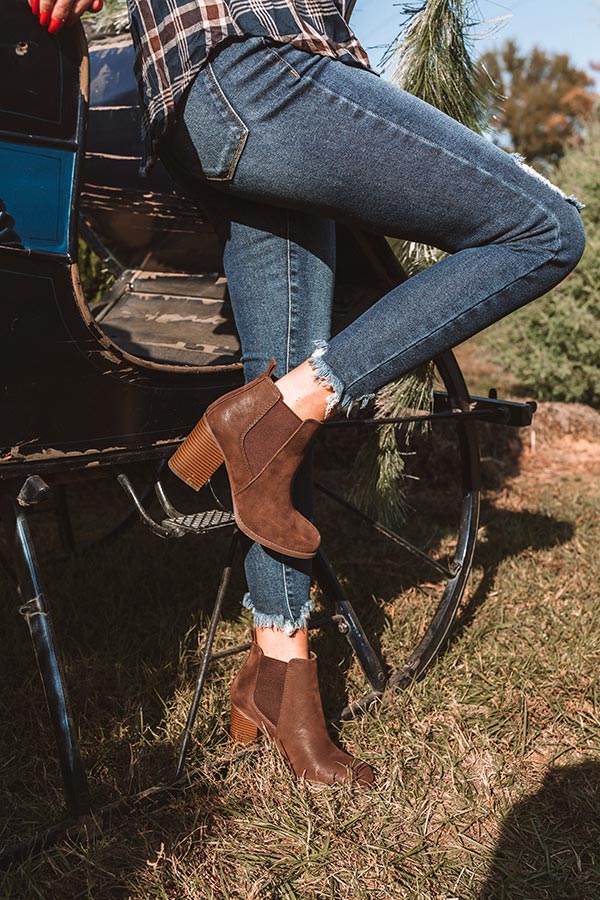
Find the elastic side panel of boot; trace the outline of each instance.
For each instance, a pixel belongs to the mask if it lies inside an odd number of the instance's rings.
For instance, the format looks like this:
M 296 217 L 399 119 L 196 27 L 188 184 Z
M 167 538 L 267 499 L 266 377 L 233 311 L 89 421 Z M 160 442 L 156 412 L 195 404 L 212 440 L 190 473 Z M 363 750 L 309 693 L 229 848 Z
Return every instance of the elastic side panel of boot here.
M 255 423 L 245 436 L 244 443 L 244 448 L 254 475 L 261 471 L 279 451 L 288 438 L 301 426 L 302 422 L 290 408 L 282 401 L 278 401 L 268 412 Z
M 279 718 L 287 669 L 287 663 L 269 657 L 263 656 L 260 661 L 254 697 L 254 701 L 256 706 L 269 722 L 276 726 Z

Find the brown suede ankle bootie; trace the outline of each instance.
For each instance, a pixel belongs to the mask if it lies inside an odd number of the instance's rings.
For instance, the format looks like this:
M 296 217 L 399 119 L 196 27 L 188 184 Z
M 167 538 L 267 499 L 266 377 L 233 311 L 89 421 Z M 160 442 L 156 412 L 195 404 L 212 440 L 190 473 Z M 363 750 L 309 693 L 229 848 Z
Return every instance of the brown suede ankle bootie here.
M 321 704 L 317 673 L 317 660 L 313 653 L 309 660 L 297 658 L 287 663 L 265 656 L 254 640 L 248 658 L 231 685 L 231 736 L 237 743 L 248 744 L 257 739 L 260 730 L 276 742 L 278 748 L 295 774 L 310 781 L 331 784 L 352 781 L 364 789 L 373 783 L 374 775 L 372 767 L 339 749 L 329 737 Z
M 240 530 L 265 547 L 298 558 L 314 557 L 320 542 L 319 531 L 293 507 L 291 491 L 294 476 L 321 424 L 315 420 L 302 420 L 284 402 L 280 392 L 270 377 L 276 364 L 273 359 L 265 372 L 254 380 L 220 398 L 209 406 L 202 418 L 169 461 L 169 466 L 175 474 L 195 490 L 199 490 L 224 460 L 230 482 L 235 519 Z

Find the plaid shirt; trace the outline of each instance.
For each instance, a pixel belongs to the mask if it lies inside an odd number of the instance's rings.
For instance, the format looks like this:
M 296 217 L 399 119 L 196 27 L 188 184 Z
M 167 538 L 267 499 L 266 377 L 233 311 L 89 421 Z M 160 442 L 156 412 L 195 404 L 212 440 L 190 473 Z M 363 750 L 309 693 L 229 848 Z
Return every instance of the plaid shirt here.
M 336 58 L 348 63 L 371 69 L 368 56 L 344 20 L 346 0 L 127 0 L 132 36 L 136 51 L 135 70 L 141 96 L 143 116 L 142 133 L 145 151 L 141 171 L 146 174 L 155 162 L 157 144 L 173 120 L 177 103 L 205 61 L 211 49 L 227 37 L 244 35 L 267 36 L 283 42 L 289 42 L 300 49 Z

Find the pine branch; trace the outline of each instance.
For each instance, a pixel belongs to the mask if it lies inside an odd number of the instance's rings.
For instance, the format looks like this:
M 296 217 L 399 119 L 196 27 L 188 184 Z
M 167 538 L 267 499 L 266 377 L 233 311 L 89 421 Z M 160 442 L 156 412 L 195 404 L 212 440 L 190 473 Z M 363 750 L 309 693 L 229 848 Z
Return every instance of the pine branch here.
M 82 21 L 88 41 L 104 37 L 114 36 L 126 33 L 129 29 L 127 6 L 125 0 L 106 0 L 102 9 L 99 13 L 92 13 L 83 17 Z
M 391 77 L 393 83 L 424 100 L 473 130 L 481 133 L 486 126 L 486 107 L 482 96 L 477 66 L 474 62 L 469 32 L 478 21 L 470 14 L 476 12 L 476 4 L 467 0 L 427 0 L 425 4 L 404 6 L 402 11 L 406 17 L 399 35 L 384 60 L 394 66 Z

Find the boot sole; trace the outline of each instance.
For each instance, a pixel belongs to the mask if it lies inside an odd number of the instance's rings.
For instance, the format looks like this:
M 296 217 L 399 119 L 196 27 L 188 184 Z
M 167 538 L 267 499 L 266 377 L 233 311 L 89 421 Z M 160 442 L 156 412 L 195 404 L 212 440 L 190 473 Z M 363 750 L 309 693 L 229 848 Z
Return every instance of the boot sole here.
M 303 559 L 312 559 L 316 555 L 319 544 L 314 551 L 308 552 L 303 552 L 280 545 L 258 534 L 248 527 L 245 524 L 239 515 L 234 500 L 234 513 L 235 519 L 241 531 L 253 540 L 262 546 L 280 553 L 287 556 Z

